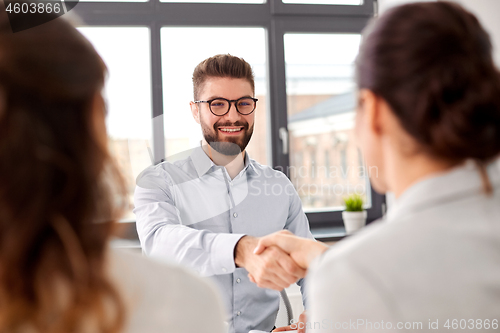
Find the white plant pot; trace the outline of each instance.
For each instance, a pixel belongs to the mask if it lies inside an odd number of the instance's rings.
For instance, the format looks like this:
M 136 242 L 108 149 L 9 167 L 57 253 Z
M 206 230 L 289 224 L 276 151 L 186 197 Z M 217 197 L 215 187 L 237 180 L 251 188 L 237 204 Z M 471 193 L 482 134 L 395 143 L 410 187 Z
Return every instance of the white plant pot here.
M 348 235 L 352 234 L 366 225 L 367 213 L 366 211 L 351 212 L 349 211 L 343 211 L 342 216 L 346 232 L 347 236 Z

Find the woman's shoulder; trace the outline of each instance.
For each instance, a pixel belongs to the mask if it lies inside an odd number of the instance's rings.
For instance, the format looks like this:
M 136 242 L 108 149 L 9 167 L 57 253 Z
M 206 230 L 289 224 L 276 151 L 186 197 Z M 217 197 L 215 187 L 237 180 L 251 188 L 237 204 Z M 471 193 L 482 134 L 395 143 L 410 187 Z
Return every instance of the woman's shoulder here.
M 131 313 L 129 332 L 163 332 L 167 329 L 180 332 L 194 332 L 200 328 L 200 331 L 221 332 L 223 325 L 223 314 L 221 302 L 215 287 L 210 280 L 201 277 L 194 271 L 174 263 L 162 262 L 143 256 L 139 253 L 134 253 L 129 250 L 111 249 L 109 258 L 110 262 L 110 273 Z
M 372 271 L 391 271 L 395 265 L 406 262 L 410 259 L 415 261 L 425 251 L 433 251 L 436 243 L 437 231 L 436 226 L 422 227 L 422 221 L 417 217 L 409 217 L 397 222 L 389 222 L 385 219 L 380 219 L 371 223 L 353 235 L 345 238 L 333 246 L 320 257 L 314 261 L 311 271 L 326 274 L 343 263 L 351 273 L 355 270 Z M 420 248 L 425 250 L 415 250 Z
M 184 275 L 192 277 L 197 277 L 188 269 L 172 262 L 165 261 L 165 262 L 147 257 L 135 250 L 130 249 L 110 248 L 109 257 L 110 264 L 112 268 L 119 271 L 123 271 L 139 273 L 138 276 L 146 280 L 157 279 L 159 274 L 171 277 L 179 275 Z M 145 274 L 148 272 L 156 273 L 154 274 Z
M 198 275 L 195 271 L 175 263 L 166 261 L 161 261 L 147 257 L 129 250 L 123 249 L 110 249 L 110 261 L 111 273 L 113 277 L 125 283 L 133 283 L 133 288 L 151 289 L 155 296 L 162 292 L 155 288 L 159 285 L 166 287 L 161 290 L 170 289 L 167 293 L 172 294 L 180 292 L 188 292 L 208 290 L 212 290 L 215 288 L 209 280 Z

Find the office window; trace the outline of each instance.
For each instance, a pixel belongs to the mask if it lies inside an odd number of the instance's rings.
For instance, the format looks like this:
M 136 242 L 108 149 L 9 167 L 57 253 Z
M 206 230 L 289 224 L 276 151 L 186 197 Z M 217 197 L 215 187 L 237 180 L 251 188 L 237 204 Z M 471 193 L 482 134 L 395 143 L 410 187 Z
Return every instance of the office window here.
M 258 4 L 264 3 L 267 1 L 265 0 L 159 0 L 162 2 L 186 3 L 237 3 Z
M 130 209 L 124 219 L 133 219 L 132 208 L 136 176 L 146 167 L 152 163 L 148 149 L 151 138 L 151 91 L 149 29 L 145 27 L 82 27 L 77 29 L 89 39 L 103 59 L 108 69 L 108 75 L 104 95 L 106 101 L 108 113 L 106 121 L 110 150 L 115 157 L 126 179 L 130 202 Z
M 330 163 L 330 153 L 327 149 L 324 154 L 324 174 L 325 178 L 327 178 L 329 177 Z
M 295 161 L 294 165 L 299 166 L 297 167 L 302 168 L 304 165 L 303 156 L 303 152 L 297 152 L 294 156 Z
M 283 3 L 294 4 L 313 4 L 332 5 L 361 5 L 363 4 L 363 0 L 283 0 Z
M 318 168 L 316 160 L 316 150 L 312 149 L 310 153 L 310 176 L 312 179 L 316 178 L 317 168 Z
M 354 62 L 360 43 L 360 34 L 286 34 L 284 40 L 285 49 L 286 81 L 288 125 L 290 145 L 290 178 L 303 202 L 304 208 L 307 212 L 340 210 L 344 208 L 342 197 L 355 192 L 364 196 L 367 201 L 371 198 L 365 194 L 371 191 L 365 179 L 358 177 L 364 165 L 360 165 L 353 131 L 356 102 L 356 89 L 354 81 Z M 338 164 L 328 163 L 328 171 L 315 173 L 315 177 L 304 178 L 298 170 L 300 166 L 294 165 L 294 155 L 311 146 L 321 151 L 332 149 L 340 154 Z M 367 202 L 369 208 L 371 203 Z
M 261 28 L 174 28 L 166 27 L 161 29 L 164 118 L 166 156 L 170 156 L 197 146 L 202 138 L 200 125 L 195 122 L 190 111 L 189 102 L 193 100 L 193 93 L 192 76 L 194 68 L 203 60 L 217 54 L 229 54 L 243 58 L 252 66 L 255 76 L 255 96 L 258 100 L 255 112 L 255 120 L 253 136 L 246 150 L 250 157 L 263 164 L 268 164 L 267 152 L 267 87 L 265 30 Z
M 247 150 L 250 156 L 260 162 L 282 171 L 291 179 L 300 195 L 312 227 L 342 225 L 338 195 L 325 195 L 321 188 L 340 191 L 353 190 L 352 184 L 362 186 L 372 207 L 368 211 L 368 222 L 380 217 L 384 197 L 371 192 L 367 177 L 357 177 L 358 184 L 335 173 L 325 171 L 340 169 L 340 152 L 347 143 L 347 169 L 357 160 L 356 153 L 349 153 L 353 143 L 352 128 L 355 103 L 352 63 L 356 55 L 361 32 L 374 14 L 374 0 L 87 0 L 82 4 L 76 6 L 73 11 L 88 26 L 80 30 L 96 45 L 111 71 L 106 94 L 110 110 L 107 122 L 111 146 L 129 180 L 132 194 L 135 175 L 150 164 L 197 145 L 201 137 L 201 131 L 190 115 L 189 103 L 192 99 L 191 75 L 195 65 L 205 58 L 216 53 L 230 53 L 243 57 L 253 66 L 256 76 L 256 94 L 259 99 L 254 134 Z M 334 97 L 335 117 L 326 116 L 315 126 L 310 108 L 320 109 Z M 316 150 L 314 179 L 310 175 L 311 148 Z M 328 145 L 329 157 L 322 155 Z M 302 172 L 303 176 L 299 177 L 293 171 Z M 314 186 L 320 191 L 313 194 Z M 153 148 L 150 156 L 148 147 Z
M 346 147 L 343 147 L 340 151 L 340 161 L 341 161 L 340 165 L 340 169 L 341 177 L 344 179 L 348 178 L 347 177 L 347 169 L 348 171 L 347 162 L 347 151 Z
M 150 0 L 80 0 L 78 1 L 85 2 L 95 2 L 99 3 L 112 2 L 116 3 L 123 2 L 147 2 Z

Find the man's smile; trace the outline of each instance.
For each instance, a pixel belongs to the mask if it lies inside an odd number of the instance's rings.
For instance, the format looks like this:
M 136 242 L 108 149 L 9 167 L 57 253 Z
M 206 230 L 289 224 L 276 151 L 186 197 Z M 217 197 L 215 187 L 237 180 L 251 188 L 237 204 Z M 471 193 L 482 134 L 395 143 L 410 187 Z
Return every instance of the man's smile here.
M 225 135 L 237 135 L 243 132 L 244 128 L 243 126 L 220 126 L 222 127 L 218 127 L 218 130 Z

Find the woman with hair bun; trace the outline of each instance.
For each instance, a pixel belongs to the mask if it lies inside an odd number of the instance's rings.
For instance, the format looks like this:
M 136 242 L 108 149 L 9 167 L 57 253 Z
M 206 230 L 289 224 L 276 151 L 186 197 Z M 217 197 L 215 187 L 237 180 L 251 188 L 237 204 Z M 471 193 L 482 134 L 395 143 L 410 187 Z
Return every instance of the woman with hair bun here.
M 201 332 L 220 333 L 224 331 L 222 306 L 213 286 L 193 273 L 177 266 L 159 264 L 139 255 L 110 249 L 108 244 L 117 220 L 123 211 L 126 195 L 124 183 L 107 148 L 104 102 L 101 93 L 105 81 L 106 67 L 94 48 L 78 31 L 62 18 L 46 14 L 52 21 L 24 31 L 12 33 L 5 8 L 2 1 L 0 7 L 0 333 L 162 333 L 167 332 L 186 333 Z
M 379 192 L 393 191 L 397 200 L 384 219 L 371 224 L 357 234 L 342 241 L 330 249 L 321 243 L 299 238 L 283 232 L 264 237 L 256 249 L 257 254 L 269 245 L 278 245 L 286 251 L 304 268 L 310 267 L 307 285 L 309 289 L 308 331 L 328 332 L 353 330 L 357 332 L 419 330 L 430 331 L 498 329 L 500 324 L 500 130 L 500 75 L 492 60 L 492 48 L 489 37 L 474 15 L 456 4 L 441 1 L 409 4 L 393 8 L 376 19 L 366 30 L 356 65 L 359 100 L 356 123 L 356 133 L 369 169 L 377 169 L 370 176 L 372 186 Z

